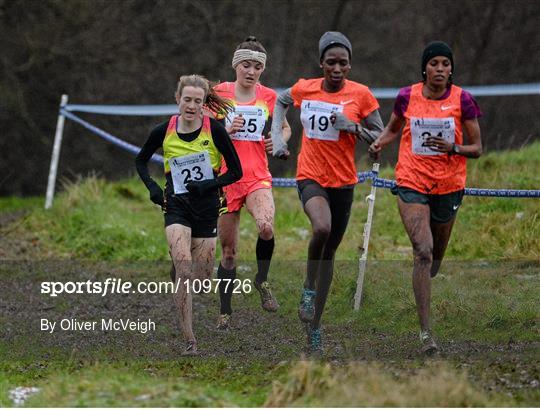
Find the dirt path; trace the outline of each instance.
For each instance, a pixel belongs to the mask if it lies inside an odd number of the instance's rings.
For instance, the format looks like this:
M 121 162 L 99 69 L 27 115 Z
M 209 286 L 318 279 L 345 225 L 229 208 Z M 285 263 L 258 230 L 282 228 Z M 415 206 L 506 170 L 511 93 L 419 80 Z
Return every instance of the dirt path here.
M 118 277 L 137 282 L 144 271 L 144 277 L 157 277 L 167 281 L 169 263 L 162 262 L 121 264 L 86 262 L 67 260 L 36 260 L 32 255 L 43 255 L 38 244 L 26 237 L 18 238 L 7 230 L 18 217 L 0 217 L 0 225 L 6 234 L 0 236 L 0 336 L 11 360 L 60 360 L 89 359 L 120 360 L 132 358 L 144 360 L 177 360 L 183 345 L 171 295 L 150 295 L 132 294 L 103 297 L 99 295 L 62 295 L 55 298 L 40 293 L 40 285 L 43 280 L 82 281 Z M 201 360 L 225 359 L 240 363 L 259 360 L 272 364 L 299 359 L 305 352 L 305 336 L 302 325 L 294 315 L 264 313 L 247 295 L 238 295 L 234 300 L 235 311 L 232 331 L 225 333 L 214 330 L 219 296 L 213 294 L 194 296 L 195 328 L 202 354 Z M 486 389 L 502 391 L 513 395 L 525 390 L 539 390 L 540 370 L 540 342 L 525 342 L 501 344 L 491 344 L 472 341 L 447 341 L 441 341 L 442 353 L 439 357 L 467 370 L 472 378 Z M 399 336 L 382 333 L 374 329 L 367 334 L 357 334 L 346 326 L 327 324 L 325 328 L 325 360 L 340 363 L 351 361 L 378 361 L 393 369 L 415 367 L 419 359 L 417 335 L 412 333 Z M 156 330 L 144 334 L 134 331 L 57 331 L 50 333 L 40 330 L 42 318 L 58 323 L 64 318 L 75 318 L 80 321 L 99 321 L 103 318 L 143 320 L 150 319 L 156 323 Z M 11 220 L 9 224 L 1 222 Z

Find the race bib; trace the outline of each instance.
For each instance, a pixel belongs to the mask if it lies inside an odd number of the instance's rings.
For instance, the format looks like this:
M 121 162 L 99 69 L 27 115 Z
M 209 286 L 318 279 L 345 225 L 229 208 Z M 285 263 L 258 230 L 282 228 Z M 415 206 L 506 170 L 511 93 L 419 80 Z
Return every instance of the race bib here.
M 453 117 L 443 118 L 421 118 L 411 117 L 410 122 L 410 127 L 412 139 L 412 150 L 414 154 L 421 155 L 445 155 L 446 153 L 434 151 L 430 147 L 426 146 L 426 139 L 433 136 L 440 137 L 451 143 L 455 143 L 455 123 Z
M 249 141 L 260 141 L 264 138 L 262 134 L 266 121 L 265 111 L 261 108 L 256 106 L 236 106 L 233 112 L 230 112 L 226 118 L 226 126 L 230 127 L 234 118 L 235 117 L 241 114 L 245 120 L 244 125 L 241 130 L 237 131 L 235 134 L 231 135 L 231 139 Z
M 215 178 L 214 177 L 209 155 L 210 154 L 206 151 L 201 152 L 179 157 L 171 158 L 169 162 L 173 184 L 175 194 L 180 194 L 188 192 L 186 188 L 186 183 L 194 181 L 201 181 Z
M 308 138 L 332 141 L 339 141 L 339 131 L 333 127 L 330 121 L 331 114 L 337 112 L 343 112 L 343 106 L 338 104 L 334 104 L 313 100 L 303 100 L 301 106 L 301 120 L 305 133 Z

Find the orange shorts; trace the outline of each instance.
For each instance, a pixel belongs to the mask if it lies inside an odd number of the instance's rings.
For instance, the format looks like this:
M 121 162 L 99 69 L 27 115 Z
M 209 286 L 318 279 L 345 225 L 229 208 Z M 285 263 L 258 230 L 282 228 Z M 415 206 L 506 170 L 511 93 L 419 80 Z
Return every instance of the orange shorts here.
M 221 198 L 220 213 L 221 214 L 229 212 L 236 212 L 240 210 L 244 204 L 248 195 L 259 189 L 271 189 L 272 185 L 271 179 L 264 179 L 260 180 L 247 182 L 237 182 L 227 186 L 223 187 L 223 197 Z

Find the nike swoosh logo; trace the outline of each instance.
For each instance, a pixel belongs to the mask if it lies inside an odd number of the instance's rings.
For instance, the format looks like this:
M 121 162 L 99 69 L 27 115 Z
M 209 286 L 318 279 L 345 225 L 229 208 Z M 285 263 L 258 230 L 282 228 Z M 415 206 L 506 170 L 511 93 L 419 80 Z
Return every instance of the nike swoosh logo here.
M 454 205 L 453 208 L 454 211 L 458 209 L 459 207 L 459 205 Z
M 442 105 L 444 106 L 439 107 L 442 108 L 440 109 L 444 111 L 445 110 L 451 109 L 453 107 L 452 105 L 446 106 Z
M 345 105 L 349 103 L 355 101 L 352 99 L 345 101 L 340 101 L 340 105 Z

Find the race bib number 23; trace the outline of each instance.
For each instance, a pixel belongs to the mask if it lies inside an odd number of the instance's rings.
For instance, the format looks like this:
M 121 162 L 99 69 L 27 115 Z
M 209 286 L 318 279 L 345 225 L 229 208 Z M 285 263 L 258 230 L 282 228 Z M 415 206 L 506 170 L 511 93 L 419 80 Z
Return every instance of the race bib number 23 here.
M 212 169 L 209 155 L 207 151 L 196 153 L 180 157 L 170 158 L 169 163 L 175 194 L 180 194 L 188 192 L 186 186 L 189 182 L 206 180 L 214 178 L 213 169 Z

